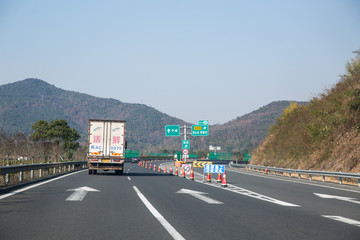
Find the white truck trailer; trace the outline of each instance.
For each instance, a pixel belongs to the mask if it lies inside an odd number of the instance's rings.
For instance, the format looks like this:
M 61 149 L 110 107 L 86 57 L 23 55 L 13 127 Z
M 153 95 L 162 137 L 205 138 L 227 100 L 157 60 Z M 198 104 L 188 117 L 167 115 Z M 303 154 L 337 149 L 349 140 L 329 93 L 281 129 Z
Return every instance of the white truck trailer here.
M 126 121 L 116 120 L 106 120 L 90 119 L 88 125 L 88 164 L 89 174 L 96 174 L 98 170 L 115 170 L 115 174 L 123 174 L 125 158 L 125 153 L 126 143 L 125 139 L 126 131 Z

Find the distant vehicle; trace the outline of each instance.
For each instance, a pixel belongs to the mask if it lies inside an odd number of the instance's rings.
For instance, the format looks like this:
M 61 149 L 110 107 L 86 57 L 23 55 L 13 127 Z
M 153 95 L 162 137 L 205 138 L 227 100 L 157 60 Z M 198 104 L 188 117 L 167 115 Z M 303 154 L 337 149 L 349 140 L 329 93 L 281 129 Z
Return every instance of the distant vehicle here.
M 133 159 L 132 157 L 131 163 L 138 163 L 139 159 L 138 157 L 134 157 Z
M 115 170 L 115 174 L 122 175 L 124 170 L 125 154 L 126 143 L 125 139 L 126 129 L 126 121 L 114 120 L 102 120 L 90 119 L 88 127 L 89 130 L 88 135 L 88 164 L 89 174 L 96 174 L 98 170 Z

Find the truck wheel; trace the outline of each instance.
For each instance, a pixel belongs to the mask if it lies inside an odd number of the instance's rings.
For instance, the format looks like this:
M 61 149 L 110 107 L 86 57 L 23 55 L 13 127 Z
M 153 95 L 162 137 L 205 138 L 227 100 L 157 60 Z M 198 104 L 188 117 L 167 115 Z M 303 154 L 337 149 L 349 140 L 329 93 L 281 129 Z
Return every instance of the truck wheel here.
M 97 170 L 93 170 L 93 174 L 97 174 Z
M 92 170 L 89 169 L 88 174 L 91 175 L 92 174 Z
M 119 171 L 121 176 L 122 175 L 123 175 L 123 169 Z

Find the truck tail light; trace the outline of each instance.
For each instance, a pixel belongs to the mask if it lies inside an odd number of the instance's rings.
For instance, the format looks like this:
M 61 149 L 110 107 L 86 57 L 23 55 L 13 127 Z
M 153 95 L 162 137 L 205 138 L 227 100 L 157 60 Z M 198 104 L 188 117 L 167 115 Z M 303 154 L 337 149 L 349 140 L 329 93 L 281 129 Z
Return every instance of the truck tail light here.
M 115 162 L 120 162 L 120 160 L 116 159 L 112 160 Z

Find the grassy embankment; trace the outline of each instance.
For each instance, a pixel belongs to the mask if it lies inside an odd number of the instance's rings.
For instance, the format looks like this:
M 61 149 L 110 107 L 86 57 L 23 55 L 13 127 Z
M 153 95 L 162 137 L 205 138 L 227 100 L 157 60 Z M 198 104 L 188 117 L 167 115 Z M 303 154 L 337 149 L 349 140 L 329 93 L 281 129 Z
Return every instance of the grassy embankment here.
M 308 105 L 304 106 L 293 103 L 285 110 L 281 117 L 277 119 L 277 123 L 271 126 L 268 135 L 253 153 L 252 164 L 300 169 L 313 169 L 329 171 L 356 172 L 360 172 L 360 52 L 356 51 L 357 57 L 346 64 L 346 72 L 335 86 L 319 96 L 312 99 Z

